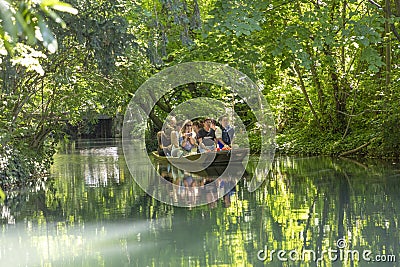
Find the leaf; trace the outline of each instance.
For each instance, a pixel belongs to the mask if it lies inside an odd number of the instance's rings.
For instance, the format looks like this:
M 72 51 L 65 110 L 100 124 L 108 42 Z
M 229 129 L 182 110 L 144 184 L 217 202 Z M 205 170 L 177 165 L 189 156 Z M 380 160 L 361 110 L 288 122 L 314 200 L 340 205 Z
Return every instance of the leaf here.
M 13 13 L 9 7 L 8 3 L 6 1 L 2 0 L 0 0 L 0 18 L 2 21 L 1 23 L 5 32 L 7 32 L 9 34 L 13 41 L 16 41 L 17 35 L 17 29 L 16 25 L 12 22 Z
M 34 44 L 36 41 L 36 40 L 33 28 L 28 25 L 23 17 L 21 13 L 17 12 L 15 15 L 15 18 L 17 22 L 22 29 L 25 35 L 27 36 L 29 45 L 30 44 Z
M 290 67 L 292 60 L 289 58 L 287 58 L 283 60 L 281 64 L 281 69 L 284 70 Z
M 39 29 L 40 27 L 40 32 L 42 36 L 43 40 L 43 45 L 48 49 L 50 53 L 55 53 L 58 47 L 57 41 L 53 34 L 49 29 L 47 25 L 44 21 L 42 17 L 38 17 L 39 22 L 38 23 Z
M 40 0 L 40 5 L 43 6 L 51 6 L 60 2 L 59 0 L 42 0 L 41 2 Z
M 62 28 L 65 28 L 66 27 L 66 23 L 59 17 L 57 13 L 50 9 L 46 8 L 42 10 L 53 19 L 56 23 L 60 24 Z
M 383 66 L 384 64 L 380 55 L 376 50 L 370 47 L 366 47 L 362 52 L 361 57 L 360 59 L 368 63 L 368 69 L 373 72 L 375 72 L 379 71 L 379 67 Z
M 0 27 L 0 39 L 1 37 L 3 39 L 3 43 L 4 47 L 6 50 L 7 51 L 6 54 L 0 53 L 0 56 L 3 55 L 7 55 L 7 53 L 11 55 L 12 57 L 13 53 L 13 45 L 7 40 L 4 37 L 5 32 L 4 32 L 3 28 Z M 1 61 L 0 60 L 0 65 L 1 63 Z M 0 52 L 2 52 L 1 49 Z M 1 59 L 1 57 L 0 58 Z
M 70 4 L 56 0 L 45 0 L 41 1 L 40 5 L 42 8 L 49 7 L 56 10 L 63 12 L 69 13 L 74 15 L 78 14 L 78 10 L 71 6 Z
M 6 196 L 3 190 L 0 188 L 0 202 L 4 202 L 4 201 L 6 198 Z
M 78 14 L 78 10 L 74 8 L 70 5 L 65 3 L 61 3 L 61 1 L 59 4 L 51 6 L 51 8 L 59 11 L 69 13 L 74 15 Z

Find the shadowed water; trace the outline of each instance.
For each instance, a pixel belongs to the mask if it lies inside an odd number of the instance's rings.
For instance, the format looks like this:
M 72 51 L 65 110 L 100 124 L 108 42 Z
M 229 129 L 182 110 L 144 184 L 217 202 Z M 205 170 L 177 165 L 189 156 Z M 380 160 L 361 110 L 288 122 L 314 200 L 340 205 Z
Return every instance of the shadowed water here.
M 98 141 L 91 140 L 78 142 L 56 155 L 51 177 L 41 189 L 8 192 L 8 200 L 0 206 L 0 266 L 265 266 L 398 266 L 400 259 L 399 251 L 400 241 L 399 223 L 400 215 L 400 167 L 395 162 L 369 161 L 360 162 L 324 157 L 305 158 L 277 157 L 273 169 L 263 186 L 251 194 L 246 190 L 247 180 L 242 179 L 233 191 L 227 192 L 220 190 L 222 198 L 211 204 L 193 208 L 178 208 L 161 203 L 151 198 L 135 183 L 126 166 L 120 143 L 115 140 Z M 151 184 L 155 171 L 137 163 L 140 175 L 147 175 Z M 313 250 L 318 257 L 324 251 L 337 250 L 337 256 L 325 254 L 317 263 L 311 259 Z M 358 260 L 345 259 L 345 253 L 358 253 Z M 299 257 L 305 250 L 311 258 L 303 260 Z M 378 262 L 376 256 L 386 257 L 386 263 Z M 364 251 L 372 251 L 368 256 L 369 262 L 363 258 Z M 192 180 L 200 180 L 206 177 L 193 176 Z M 277 250 L 284 251 L 279 259 Z M 250 164 L 247 169 L 251 171 L 254 164 Z M 171 177 L 175 182 L 174 174 L 171 170 Z M 289 258 L 297 256 L 296 260 Z

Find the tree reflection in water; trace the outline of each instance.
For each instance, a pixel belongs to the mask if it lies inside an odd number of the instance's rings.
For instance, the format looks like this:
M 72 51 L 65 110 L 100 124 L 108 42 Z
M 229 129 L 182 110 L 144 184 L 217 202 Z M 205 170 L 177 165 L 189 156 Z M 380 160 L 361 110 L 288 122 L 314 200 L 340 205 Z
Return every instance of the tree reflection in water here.
M 395 254 L 399 260 L 399 245 L 400 173 L 397 163 L 372 161 L 356 162 L 323 157 L 307 158 L 280 157 L 276 159 L 272 172 L 264 185 L 252 194 L 246 190 L 247 180 L 241 180 L 230 195 L 211 204 L 193 208 L 182 208 L 166 205 L 150 197 L 139 188 L 127 170 L 118 142 L 110 143 L 83 144 L 71 153 L 58 153 L 52 171 L 53 176 L 44 189 L 33 192 L 26 190 L 8 192 L 9 199 L 1 207 L 2 212 L 0 242 L 0 266 L 190 266 L 264 266 L 283 266 L 276 258 L 263 262 L 257 259 L 257 252 L 266 247 L 271 250 L 298 250 L 311 249 L 318 252 L 335 247 L 337 239 L 344 238 L 348 249 L 371 250 L 373 254 Z M 200 176 L 185 177 L 185 173 L 174 173 L 172 169 L 160 169 L 173 182 L 181 184 L 187 189 L 186 194 L 212 179 Z M 337 261 L 332 263 L 325 257 L 323 266 L 364 266 L 366 262 Z M 287 261 L 286 266 L 315 266 L 315 263 Z M 150 183 L 153 173 L 138 164 L 141 175 L 148 175 Z M 79 152 L 92 147 L 101 149 L 95 153 Z M 173 192 L 172 197 L 180 198 L 180 192 Z M 222 188 L 218 194 L 226 195 Z M 252 172 L 251 163 L 247 169 Z M 221 188 L 221 183 L 215 185 Z

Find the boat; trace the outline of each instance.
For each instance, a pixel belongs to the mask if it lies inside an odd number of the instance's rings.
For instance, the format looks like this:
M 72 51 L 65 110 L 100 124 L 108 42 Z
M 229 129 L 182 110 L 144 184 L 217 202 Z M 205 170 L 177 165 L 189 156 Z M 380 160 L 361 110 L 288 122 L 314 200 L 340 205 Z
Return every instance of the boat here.
M 161 162 L 170 163 L 178 168 L 188 170 L 192 172 L 197 172 L 213 166 L 221 166 L 223 167 L 229 164 L 241 164 L 245 158 L 249 155 L 249 149 L 234 148 L 236 149 L 227 150 L 213 151 L 203 153 L 199 153 L 191 154 L 179 157 L 166 156 L 162 156 L 158 155 L 157 151 L 153 151 L 152 154 L 156 160 Z

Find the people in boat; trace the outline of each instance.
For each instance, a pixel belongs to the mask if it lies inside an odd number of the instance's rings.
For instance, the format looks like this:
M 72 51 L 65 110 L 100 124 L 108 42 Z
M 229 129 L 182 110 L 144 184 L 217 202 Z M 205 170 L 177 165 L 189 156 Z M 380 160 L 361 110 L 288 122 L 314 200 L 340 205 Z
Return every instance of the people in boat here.
M 198 134 L 199 152 L 201 153 L 209 151 L 214 151 L 216 144 L 215 131 L 211 127 L 212 118 L 206 118 L 204 121 L 203 126 L 204 127 L 199 130 Z
M 195 138 L 196 136 L 192 129 L 192 123 L 190 120 L 186 120 L 183 124 L 181 129 L 180 134 L 179 142 L 184 154 L 189 154 L 192 150 L 193 149 L 197 149 L 196 139 Z
M 230 126 L 229 122 L 229 118 L 226 116 L 222 116 L 219 120 L 221 126 L 222 134 L 221 139 L 218 141 L 225 146 L 227 146 L 231 147 L 233 142 L 234 136 L 234 132 L 235 134 L 234 128 Z

